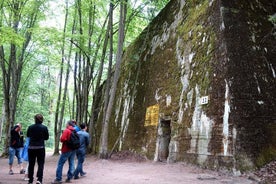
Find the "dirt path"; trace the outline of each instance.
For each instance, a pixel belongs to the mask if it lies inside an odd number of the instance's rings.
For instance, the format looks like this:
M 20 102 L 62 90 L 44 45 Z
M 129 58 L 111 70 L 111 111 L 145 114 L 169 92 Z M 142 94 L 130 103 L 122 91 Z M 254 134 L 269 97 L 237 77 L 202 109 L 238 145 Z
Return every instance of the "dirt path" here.
M 88 175 L 77 180 L 72 180 L 72 183 L 87 184 L 257 184 L 253 181 L 246 178 L 248 177 L 236 177 L 218 173 L 213 171 L 203 170 L 193 166 L 189 166 L 183 163 L 168 164 L 164 163 L 148 161 L 140 162 L 135 162 L 132 160 L 99 160 L 95 157 L 87 157 L 84 168 Z M 24 175 L 20 174 L 18 166 L 14 166 L 15 175 L 8 175 L 8 160 L 6 159 L 0 158 L 0 184 L 26 184 L 27 182 L 23 180 Z M 54 180 L 57 160 L 58 160 L 58 156 L 52 156 L 49 154 L 46 159 L 43 184 L 50 184 Z M 66 173 L 68 169 L 68 164 L 65 164 L 63 171 L 63 180 L 66 180 Z

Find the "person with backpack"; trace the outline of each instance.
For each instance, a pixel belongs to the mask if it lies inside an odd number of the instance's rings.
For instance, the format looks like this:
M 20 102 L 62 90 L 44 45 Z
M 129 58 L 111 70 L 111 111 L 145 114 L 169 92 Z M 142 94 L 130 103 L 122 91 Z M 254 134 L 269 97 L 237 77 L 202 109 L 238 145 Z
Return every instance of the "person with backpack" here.
M 27 135 L 30 139 L 29 145 L 28 148 L 28 155 L 29 165 L 28 170 L 29 184 L 32 184 L 34 179 L 34 172 L 35 164 L 37 161 L 38 168 L 37 166 L 37 171 L 36 175 L 37 179 L 36 184 L 40 184 L 42 183 L 44 168 L 46 151 L 45 153 L 45 141 L 49 139 L 49 134 L 47 126 L 46 126 L 42 124 L 44 119 L 42 114 L 35 114 L 34 119 L 35 123 L 29 126 L 27 131 Z
M 85 123 L 81 123 L 83 124 L 80 124 L 81 131 L 79 131 L 77 132 L 79 136 L 80 142 L 80 146 L 77 151 L 76 153 L 78 162 L 74 175 L 74 179 L 79 179 L 79 173 L 80 175 L 80 176 L 84 176 L 86 174 L 83 170 L 83 165 L 85 158 L 86 153 L 86 149 L 90 142 L 90 137 L 88 132 L 87 131 L 87 127 Z
M 56 177 L 52 184 L 58 184 L 62 183 L 62 173 L 63 167 L 66 161 L 68 160 L 69 164 L 69 168 L 67 174 L 67 178 L 65 181 L 65 182 L 70 183 L 70 180 L 73 178 L 75 169 L 74 162 L 75 157 L 76 153 L 76 148 L 73 148 L 69 145 L 74 144 L 75 143 L 72 143 L 70 144 L 71 140 L 71 134 L 76 134 L 76 132 L 74 128 L 74 124 L 72 121 L 68 121 L 66 125 L 66 128 L 62 133 L 60 140 L 62 144 L 61 152 L 57 165 L 56 173 Z

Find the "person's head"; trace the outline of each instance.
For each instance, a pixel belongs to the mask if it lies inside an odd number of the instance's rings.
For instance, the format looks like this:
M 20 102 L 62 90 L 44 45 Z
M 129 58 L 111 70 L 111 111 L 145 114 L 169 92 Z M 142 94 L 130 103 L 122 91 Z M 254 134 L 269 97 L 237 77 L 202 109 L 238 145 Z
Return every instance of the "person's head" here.
M 36 114 L 34 117 L 36 125 L 38 122 L 39 124 L 43 123 L 43 116 L 40 114 Z
M 73 124 L 73 126 L 76 126 L 77 124 L 76 120 L 71 120 L 71 121 Z
M 80 127 L 82 130 L 86 130 L 86 126 L 87 127 L 85 123 L 81 123 L 80 126 Z
M 23 135 L 22 128 L 22 124 L 20 122 L 15 125 L 19 127 L 15 130 L 18 132 L 20 132 L 20 135 Z
M 17 123 L 16 126 L 18 126 L 21 131 L 22 128 L 22 124 L 21 123 Z
M 66 125 L 66 127 L 71 126 L 75 127 L 74 126 L 74 124 L 72 120 L 69 120 Z
M 14 131 L 19 132 L 21 129 L 22 128 L 18 125 L 15 125 L 13 128 Z

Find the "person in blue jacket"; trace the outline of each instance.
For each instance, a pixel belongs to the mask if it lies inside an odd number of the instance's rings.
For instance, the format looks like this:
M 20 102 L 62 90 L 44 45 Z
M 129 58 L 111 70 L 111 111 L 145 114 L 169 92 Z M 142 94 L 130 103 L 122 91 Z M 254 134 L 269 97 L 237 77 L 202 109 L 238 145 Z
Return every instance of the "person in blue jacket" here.
M 81 130 L 77 132 L 79 136 L 80 140 L 80 146 L 77 151 L 76 153 L 78 162 L 77 165 L 76 169 L 74 173 L 74 179 L 78 179 L 80 173 L 80 176 L 84 176 L 86 174 L 83 170 L 83 164 L 85 159 L 86 151 L 87 146 L 90 144 L 90 138 L 89 133 L 85 130 L 87 130 L 87 127 L 85 123 L 82 123 L 80 126 Z

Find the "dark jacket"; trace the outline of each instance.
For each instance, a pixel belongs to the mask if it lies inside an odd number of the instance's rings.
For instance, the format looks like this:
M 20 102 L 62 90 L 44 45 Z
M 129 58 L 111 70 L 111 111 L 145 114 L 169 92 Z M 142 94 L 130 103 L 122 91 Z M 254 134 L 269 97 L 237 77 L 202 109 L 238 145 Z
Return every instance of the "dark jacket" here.
M 11 129 L 10 135 L 11 133 L 10 142 L 10 147 L 17 148 L 18 148 L 22 147 L 23 143 L 20 142 L 24 140 L 23 139 L 22 140 L 18 131 L 16 131 L 16 128 L 18 128 L 18 125 L 17 125 L 15 126 Z
M 27 137 L 30 137 L 29 149 L 36 149 L 45 148 L 45 140 L 48 140 L 49 136 L 48 128 L 44 125 L 40 123 L 36 123 L 34 124 L 29 126 L 27 132 Z
M 22 131 L 19 131 L 20 139 L 20 147 L 24 148 L 22 147 L 24 147 L 24 136 Z

